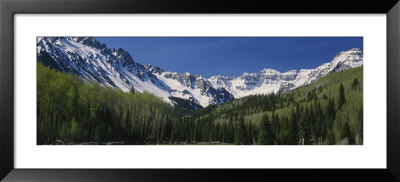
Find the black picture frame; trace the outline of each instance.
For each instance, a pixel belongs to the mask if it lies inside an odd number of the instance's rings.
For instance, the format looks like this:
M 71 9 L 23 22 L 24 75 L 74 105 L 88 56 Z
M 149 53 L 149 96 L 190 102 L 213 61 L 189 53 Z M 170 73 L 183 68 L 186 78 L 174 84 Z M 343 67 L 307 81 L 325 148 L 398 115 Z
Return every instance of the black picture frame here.
M 400 66 L 400 3 L 396 0 L 377 1 L 353 0 L 306 0 L 302 1 L 284 0 L 269 0 L 265 1 L 251 0 L 246 1 L 240 0 L 145 0 L 65 0 L 0 0 L 0 118 L 0 179 L 7 181 L 150 181 L 217 181 L 230 179 L 250 181 L 260 180 L 285 181 L 400 181 L 400 125 L 399 121 L 400 115 L 399 109 L 400 99 L 398 95 L 400 88 L 399 80 L 400 76 L 399 70 Z M 86 169 L 14 169 L 14 162 L 14 18 L 14 14 L 25 14 L 27 13 L 61 13 L 76 14 L 99 13 L 222 13 L 312 13 L 317 15 L 321 13 L 379 13 L 387 15 L 387 169 L 381 169 Z

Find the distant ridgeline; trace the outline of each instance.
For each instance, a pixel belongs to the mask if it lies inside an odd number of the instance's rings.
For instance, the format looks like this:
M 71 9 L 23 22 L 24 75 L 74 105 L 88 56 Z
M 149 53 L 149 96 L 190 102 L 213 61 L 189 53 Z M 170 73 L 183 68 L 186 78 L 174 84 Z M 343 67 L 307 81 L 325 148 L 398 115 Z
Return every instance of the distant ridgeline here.
M 105 144 L 109 143 L 124 144 L 239 144 L 248 145 L 257 144 L 270 145 L 277 144 L 281 145 L 356 144 L 363 144 L 363 67 L 343 69 L 319 77 L 309 85 L 296 88 L 277 93 L 249 95 L 233 100 L 228 99 L 223 102 L 216 102 L 203 108 L 196 98 L 188 100 L 168 94 L 169 103 L 154 93 L 148 93 L 135 87 L 129 93 L 129 87 L 124 91 L 111 85 L 104 84 L 92 79 L 82 79 L 81 74 L 77 74 L 73 71 L 66 72 L 59 68 L 49 60 L 37 62 L 37 144 Z M 228 88 L 217 88 L 210 86 L 216 90 L 220 89 L 229 90 Z M 92 78 L 90 74 L 83 78 Z M 41 64 L 49 61 L 46 65 Z

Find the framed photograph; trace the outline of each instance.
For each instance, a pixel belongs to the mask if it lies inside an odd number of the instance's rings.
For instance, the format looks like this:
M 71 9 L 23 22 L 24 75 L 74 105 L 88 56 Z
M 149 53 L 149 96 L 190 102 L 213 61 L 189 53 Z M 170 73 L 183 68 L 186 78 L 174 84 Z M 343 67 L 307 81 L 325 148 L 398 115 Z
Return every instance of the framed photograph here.
M 42 1 L 1 1 L 1 36 L 0 56 L 1 107 L 0 114 L 1 168 L 0 179 L 7 181 L 61 181 L 65 180 L 80 181 L 147 181 L 162 180 L 185 181 L 190 178 L 196 181 L 218 181 L 230 177 L 246 180 L 270 179 L 276 181 L 298 180 L 302 181 L 349 180 L 400 181 L 398 108 L 399 100 L 399 28 L 400 6 L 398 2 L 348 1 L 263 2 L 159 1 Z

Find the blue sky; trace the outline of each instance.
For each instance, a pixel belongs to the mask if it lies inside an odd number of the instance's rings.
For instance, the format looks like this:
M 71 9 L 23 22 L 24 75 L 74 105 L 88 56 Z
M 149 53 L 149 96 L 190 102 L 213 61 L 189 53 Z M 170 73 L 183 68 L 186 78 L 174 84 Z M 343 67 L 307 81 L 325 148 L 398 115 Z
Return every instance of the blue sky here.
M 149 64 L 156 65 L 165 70 L 182 73 L 187 72 L 200 74 L 208 78 L 215 75 L 238 76 L 244 72 L 253 73 L 261 71 L 264 68 L 271 68 L 283 72 L 301 69 L 314 68 L 326 62 L 330 62 L 333 57 L 339 52 L 354 48 L 358 48 L 363 49 L 363 37 L 96 37 L 97 40 L 106 44 L 108 48 L 122 48 L 130 53 L 135 61 L 144 64 L 151 63 Z

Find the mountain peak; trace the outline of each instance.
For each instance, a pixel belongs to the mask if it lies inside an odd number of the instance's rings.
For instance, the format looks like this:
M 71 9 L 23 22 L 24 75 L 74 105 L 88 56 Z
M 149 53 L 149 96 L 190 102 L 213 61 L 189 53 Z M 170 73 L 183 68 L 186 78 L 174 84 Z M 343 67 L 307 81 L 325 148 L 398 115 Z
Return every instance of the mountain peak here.
M 149 72 L 156 73 L 160 74 L 165 71 L 166 70 L 164 70 L 157 66 L 154 66 L 150 64 L 145 64 L 144 66 Z
M 96 48 L 100 50 L 106 50 L 107 48 L 105 44 L 103 44 L 98 41 L 93 37 L 68 37 L 65 39 L 72 41 L 82 44 L 87 46 Z
M 363 51 L 359 48 L 353 48 L 351 49 L 350 49 L 347 51 L 345 52 L 351 51 L 355 52 L 359 52 Z
M 269 68 L 264 68 L 264 69 L 259 72 L 259 73 L 264 74 L 279 74 L 280 72 L 276 70 Z
M 351 49 L 344 51 L 339 52 L 336 56 L 336 57 L 342 55 L 350 55 L 355 54 L 357 55 L 362 54 L 362 50 L 359 48 L 351 48 Z
M 361 49 L 357 48 L 353 48 L 346 51 L 343 51 L 339 53 L 333 58 L 331 62 L 332 64 L 336 64 L 344 62 L 354 62 L 352 61 L 358 62 L 363 61 L 363 53 Z

